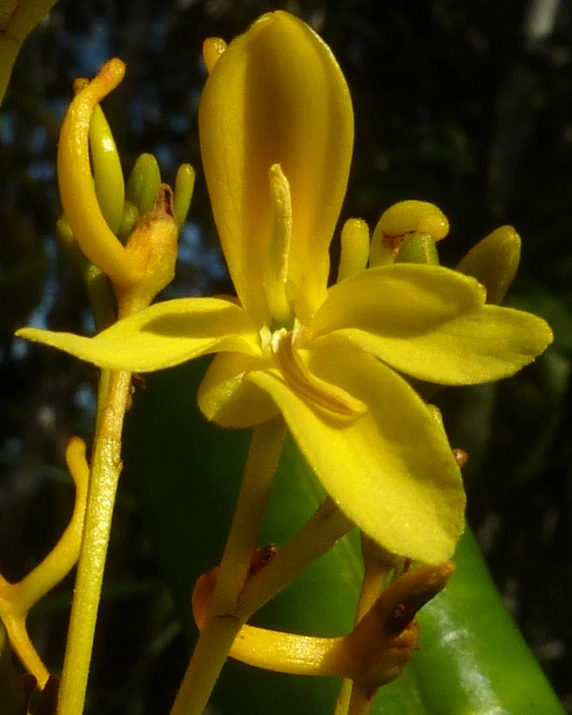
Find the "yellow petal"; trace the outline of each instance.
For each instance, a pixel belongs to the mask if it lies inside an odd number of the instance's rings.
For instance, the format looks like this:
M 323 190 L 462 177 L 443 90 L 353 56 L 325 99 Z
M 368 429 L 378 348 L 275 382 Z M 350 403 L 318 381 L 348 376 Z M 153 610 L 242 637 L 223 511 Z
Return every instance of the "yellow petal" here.
M 464 385 L 490 382 L 510 376 L 532 361 L 546 349 L 553 339 L 552 331 L 545 321 L 527 312 L 490 305 L 486 305 L 481 310 L 462 315 L 427 333 L 414 336 L 387 337 L 350 329 L 333 334 L 347 339 L 379 357 L 397 369 L 416 378 L 446 385 Z
M 262 16 L 244 35 L 235 39 L 214 66 L 203 91 L 199 111 L 199 127 L 203 164 L 214 214 L 227 263 L 241 302 L 261 323 L 269 318 L 265 297 L 260 289 L 270 248 L 271 200 L 268 176 L 271 165 L 279 164 L 290 184 L 292 198 L 293 224 L 289 276 L 293 294 L 299 293 L 298 316 L 313 312 L 324 296 L 329 269 L 328 249 L 346 188 L 353 141 L 353 117 L 351 101 L 345 80 L 330 50 L 316 34 L 300 20 L 285 12 L 280 11 Z
M 400 371 L 417 378 L 441 384 L 473 384 L 493 381 L 513 374 L 544 351 L 552 340 L 552 332 L 545 321 L 526 312 L 484 304 L 485 292 L 474 279 L 442 267 L 397 264 L 366 271 L 331 288 L 325 302 L 310 326 L 315 338 L 325 345 L 341 340 L 358 345 Z
M 242 428 L 255 426 L 271 419 L 277 415 L 279 410 L 268 394 L 246 379 L 250 371 L 261 368 L 264 359 L 237 353 L 218 353 L 211 363 L 199 388 L 198 397 L 199 407 L 206 418 L 223 427 L 230 428 Z
M 337 330 L 351 328 L 391 337 L 405 338 L 429 331 L 463 313 L 477 309 L 484 304 L 485 292 L 476 280 L 439 266 L 411 264 L 395 264 L 366 270 L 331 287 L 323 304 L 308 327 L 314 337 L 319 337 Z
M 371 356 L 347 346 L 338 345 L 323 351 L 313 351 L 309 365 L 319 378 L 333 383 L 368 405 L 369 411 L 350 423 L 328 420 L 322 411 L 314 410 L 271 372 L 252 372 L 248 378 L 271 395 L 281 410 L 300 449 L 327 491 L 341 508 L 365 533 L 390 552 L 429 563 L 439 563 L 449 558 L 463 529 L 464 494 L 460 475 L 444 432 L 425 404 L 402 378 Z
M 259 353 L 258 336 L 254 330 L 251 320 L 244 310 L 231 301 L 220 298 L 186 298 L 159 303 L 120 321 L 91 339 L 68 333 L 61 333 L 29 328 L 20 329 L 16 336 L 55 347 L 86 361 L 104 368 L 129 370 L 135 372 L 149 372 L 173 366 L 202 355 L 218 351 L 234 351 L 252 355 Z

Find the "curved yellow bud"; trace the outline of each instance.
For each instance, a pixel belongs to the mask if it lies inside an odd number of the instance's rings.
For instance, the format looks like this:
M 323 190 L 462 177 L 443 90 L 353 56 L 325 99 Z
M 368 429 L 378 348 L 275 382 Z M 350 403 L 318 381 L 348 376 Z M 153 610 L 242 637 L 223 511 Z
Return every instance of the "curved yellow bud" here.
M 58 176 L 60 192 L 64 212 L 76 240 L 89 260 L 103 271 L 115 285 L 125 285 L 133 280 L 135 270 L 122 245 L 109 227 L 103 215 L 96 196 L 90 164 L 88 138 L 92 115 L 97 104 L 122 81 L 125 70 L 124 63 L 120 59 L 112 59 L 103 66 L 97 77 L 77 93 L 69 106 L 61 128 L 58 149 Z
M 445 237 L 449 231 L 449 224 L 447 219 L 440 209 L 431 203 L 417 200 L 406 200 L 394 204 L 383 213 L 374 230 L 370 252 L 370 267 L 390 263 L 394 260 L 400 245 L 405 236 L 412 233 L 429 234 L 435 242 Z

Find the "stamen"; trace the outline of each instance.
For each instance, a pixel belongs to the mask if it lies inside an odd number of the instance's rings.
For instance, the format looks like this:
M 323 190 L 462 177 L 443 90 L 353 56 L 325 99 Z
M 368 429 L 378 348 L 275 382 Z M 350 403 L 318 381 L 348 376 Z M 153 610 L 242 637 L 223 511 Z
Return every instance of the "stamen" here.
M 341 253 L 337 281 L 338 282 L 357 274 L 366 268 L 370 249 L 370 241 L 369 230 L 366 222 L 361 219 L 348 219 L 344 224 L 341 235 Z
M 265 279 L 265 285 L 270 313 L 276 324 L 287 325 L 292 321 L 292 312 L 286 294 L 286 287 L 288 276 L 289 258 L 292 234 L 292 207 L 289 183 L 279 164 L 273 164 L 269 171 L 270 187 L 272 205 L 271 232 L 268 261 Z
M 365 404 L 340 388 L 324 381 L 311 373 L 307 366 L 293 346 L 293 333 L 282 329 L 275 332 L 272 337 L 271 347 L 282 376 L 295 393 L 319 408 L 339 418 L 355 418 L 367 411 Z

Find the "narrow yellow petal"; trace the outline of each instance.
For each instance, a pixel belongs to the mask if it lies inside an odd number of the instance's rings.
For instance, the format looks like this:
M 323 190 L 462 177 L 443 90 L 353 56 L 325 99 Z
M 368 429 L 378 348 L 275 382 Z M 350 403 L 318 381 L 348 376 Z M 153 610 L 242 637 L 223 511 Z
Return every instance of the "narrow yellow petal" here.
M 243 309 L 232 302 L 221 298 L 186 298 L 159 303 L 120 321 L 91 339 L 68 333 L 61 333 L 29 328 L 18 330 L 17 336 L 57 348 L 103 368 L 128 370 L 135 372 L 149 372 L 173 366 L 202 355 L 219 351 L 234 351 L 254 355 L 258 353 L 258 336 L 254 329 L 250 318 Z
M 298 296 L 297 314 L 302 317 L 313 312 L 323 299 L 329 270 L 328 249 L 346 188 L 353 142 L 353 116 L 350 96 L 343 76 L 330 50 L 316 34 L 300 20 L 285 12 L 280 11 L 262 16 L 244 35 L 235 39 L 217 61 L 205 85 L 199 109 L 199 127 L 203 164 L 214 214 L 226 259 L 241 302 L 261 323 L 269 319 L 265 296 L 260 289 L 269 251 L 272 211 L 268 174 L 272 165 L 279 163 L 290 185 L 293 216 L 289 274 L 292 292 Z
M 322 351 L 313 351 L 309 365 L 320 379 L 331 382 L 368 405 L 369 410 L 349 424 L 327 419 L 323 412 L 314 409 L 272 372 L 252 372 L 248 378 L 271 395 L 279 407 L 301 451 L 329 494 L 339 506 L 365 533 L 390 552 L 429 563 L 439 563 L 449 558 L 463 529 L 464 493 L 459 471 L 444 432 L 424 402 L 401 377 L 371 356 L 354 348 L 337 345 Z

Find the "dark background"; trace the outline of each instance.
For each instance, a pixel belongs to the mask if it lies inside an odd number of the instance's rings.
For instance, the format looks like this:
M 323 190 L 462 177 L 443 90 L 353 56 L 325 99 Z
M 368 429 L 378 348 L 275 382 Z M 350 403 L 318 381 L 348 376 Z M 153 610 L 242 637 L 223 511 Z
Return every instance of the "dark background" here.
M 63 466 L 63 450 L 70 434 L 91 435 L 94 371 L 55 352 L 25 346 L 12 339 L 14 329 L 29 323 L 80 332 L 90 328 L 84 286 L 54 245 L 53 227 L 59 211 L 54 166 L 58 127 L 76 76 L 93 76 L 104 60 L 117 54 L 129 64 L 127 78 L 105 105 L 127 172 L 140 151 L 155 152 L 167 181 L 172 181 L 178 164 L 189 160 L 198 170 L 197 187 L 182 245 L 178 275 L 169 295 L 195 294 L 222 288 L 226 280 L 201 173 L 196 121 L 197 102 L 205 76 L 200 57 L 201 40 L 211 35 L 232 39 L 263 11 L 285 7 L 311 24 L 332 48 L 346 75 L 355 105 L 356 143 L 352 174 L 342 217 L 360 216 L 373 227 L 382 211 L 395 200 L 415 198 L 436 202 L 449 217 L 453 232 L 440 246 L 443 264 L 454 265 L 472 245 L 498 225 L 511 222 L 524 238 L 521 270 L 507 300 L 549 319 L 557 337 L 547 355 L 513 379 L 500 385 L 445 392 L 439 397 L 453 445 L 468 449 L 469 518 L 480 536 L 494 579 L 568 711 L 572 713 L 571 502 L 571 420 L 570 356 L 572 344 L 572 8 L 565 0 L 527 2 L 478 0 L 279 2 L 212 0 L 157 2 L 150 0 L 62 0 L 24 45 L 0 117 L 0 571 L 12 581 L 21 578 L 54 545 L 70 513 L 73 493 Z M 103 613 L 105 647 L 95 650 L 93 711 L 142 715 L 165 711 L 185 659 L 184 638 L 127 481 L 118 502 Z M 33 612 L 33 635 L 51 667 L 59 668 L 73 582 L 68 579 Z M 125 662 L 131 663 L 128 675 L 116 675 Z

